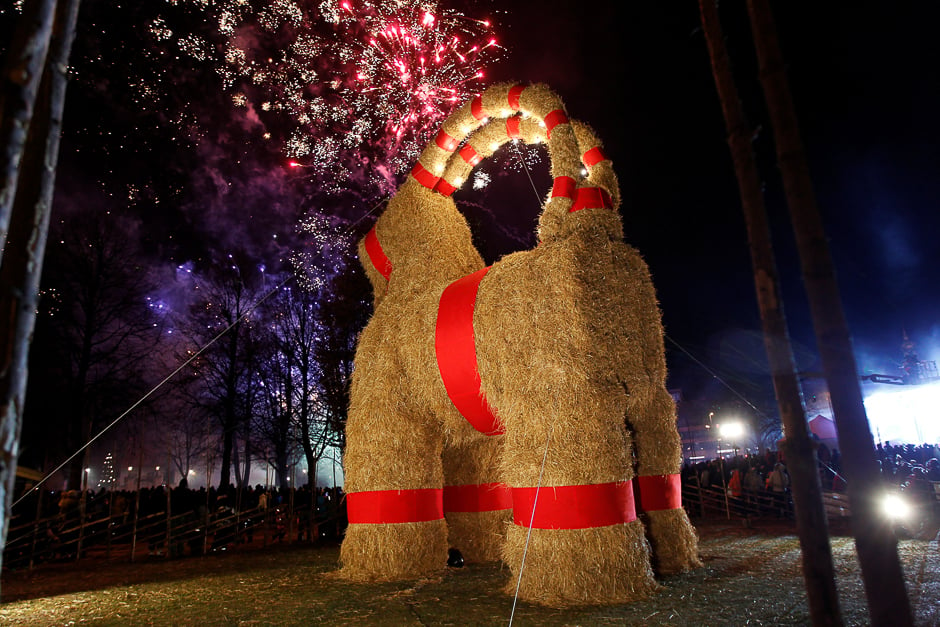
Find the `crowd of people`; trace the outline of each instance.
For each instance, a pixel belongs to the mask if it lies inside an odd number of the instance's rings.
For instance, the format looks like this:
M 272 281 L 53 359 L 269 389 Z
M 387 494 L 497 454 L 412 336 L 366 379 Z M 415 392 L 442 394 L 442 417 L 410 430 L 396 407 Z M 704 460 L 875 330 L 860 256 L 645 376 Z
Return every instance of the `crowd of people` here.
M 71 558 L 80 550 L 101 543 L 106 539 L 127 543 L 133 534 L 139 544 L 146 543 L 149 554 L 177 556 L 227 549 L 237 543 L 250 543 L 263 534 L 265 541 L 336 539 L 341 535 L 345 520 L 342 488 L 305 486 L 295 489 L 256 486 L 190 489 L 184 477 L 177 487 L 168 490 L 166 486 L 144 487 L 138 491 L 120 490 L 97 490 L 31 491 L 14 507 L 7 547 L 23 542 L 18 552 L 42 559 Z
M 790 479 L 782 451 L 768 450 L 760 454 L 736 455 L 732 457 L 701 461 L 694 464 L 686 463 L 683 469 L 683 484 L 709 488 L 719 488 L 735 499 L 752 499 L 763 497 L 789 503 Z M 879 468 L 886 487 L 909 494 L 915 503 L 935 508 L 938 497 L 937 486 L 940 482 L 940 448 L 930 444 L 910 444 L 896 445 L 887 442 L 878 444 L 875 451 Z M 842 469 L 842 458 L 839 450 L 821 444 L 816 448 L 821 485 L 824 491 L 845 492 L 847 485 Z

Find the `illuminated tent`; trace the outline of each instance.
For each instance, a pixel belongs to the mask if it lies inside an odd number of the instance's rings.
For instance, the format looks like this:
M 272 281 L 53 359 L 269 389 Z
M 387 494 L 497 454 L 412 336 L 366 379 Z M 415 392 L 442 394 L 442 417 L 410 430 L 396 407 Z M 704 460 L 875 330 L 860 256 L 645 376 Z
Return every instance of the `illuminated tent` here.
M 838 436 L 834 422 L 830 419 L 820 414 L 809 421 L 809 427 L 812 433 L 816 435 L 821 440 L 836 440 Z

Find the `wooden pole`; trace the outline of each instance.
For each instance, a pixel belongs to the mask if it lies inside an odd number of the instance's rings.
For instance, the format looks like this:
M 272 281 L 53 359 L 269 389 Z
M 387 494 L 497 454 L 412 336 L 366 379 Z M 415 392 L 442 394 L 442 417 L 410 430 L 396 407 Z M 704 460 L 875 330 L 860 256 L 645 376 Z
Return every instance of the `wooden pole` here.
M 771 11 L 766 0 L 748 0 L 747 4 L 766 102 L 773 128 L 778 161 L 801 262 L 803 276 L 824 373 L 830 391 L 843 458 L 853 516 L 853 528 L 872 624 L 899 626 L 914 624 L 905 586 L 893 530 L 880 514 L 881 481 L 874 450 L 874 445 L 863 403 L 854 355 L 826 237 L 818 209 L 791 97 Z
M 728 141 L 735 168 L 747 229 L 754 277 L 765 345 L 776 397 L 786 436 L 784 447 L 791 477 L 796 520 L 801 549 L 804 582 L 813 625 L 841 625 L 842 621 L 835 581 L 834 569 L 814 447 L 807 428 L 779 285 L 778 276 L 759 174 L 751 143 L 752 133 L 743 113 L 724 41 L 715 0 L 700 0 L 700 10 L 715 82 L 728 130 Z

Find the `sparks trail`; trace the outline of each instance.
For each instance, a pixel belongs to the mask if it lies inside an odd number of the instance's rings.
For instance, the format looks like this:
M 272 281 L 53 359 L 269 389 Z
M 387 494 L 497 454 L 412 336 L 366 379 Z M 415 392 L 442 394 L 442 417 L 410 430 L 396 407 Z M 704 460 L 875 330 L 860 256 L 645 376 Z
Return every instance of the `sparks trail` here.
M 501 50 L 489 20 L 475 19 L 433 1 L 407 0 L 326 1 L 310 6 L 279 0 L 256 10 L 240 0 L 225 0 L 215 3 L 188 3 L 187 10 L 197 12 L 213 24 L 214 33 L 177 32 L 167 19 L 155 19 L 150 25 L 150 39 L 210 66 L 221 79 L 222 88 L 231 95 L 231 103 L 257 125 L 259 134 L 280 146 L 287 157 L 311 167 L 306 174 L 327 191 L 340 192 L 346 183 L 361 176 L 360 169 L 374 172 L 378 166 L 399 175 L 412 164 L 438 124 L 457 105 L 481 90 L 485 64 L 498 60 Z M 384 179 L 369 181 L 379 194 L 386 192 Z M 221 45 L 212 45 L 213 36 L 221 39 Z

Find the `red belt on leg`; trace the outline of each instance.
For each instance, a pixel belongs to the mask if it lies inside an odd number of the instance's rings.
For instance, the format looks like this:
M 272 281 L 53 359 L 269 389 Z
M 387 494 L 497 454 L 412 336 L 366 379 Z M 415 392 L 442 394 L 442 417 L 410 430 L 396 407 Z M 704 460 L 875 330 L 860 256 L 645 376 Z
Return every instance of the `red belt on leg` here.
M 433 521 L 443 519 L 443 489 L 430 489 L 394 490 L 351 492 L 346 495 L 348 520 L 353 524 L 384 524 Z
M 538 488 L 512 488 L 513 506 L 513 523 L 519 526 L 530 527 L 541 529 L 581 529 L 616 525 L 631 522 L 637 519 L 632 482 L 627 482 L 565 486 L 553 486 Z
M 505 484 L 501 483 L 486 483 L 482 484 L 472 484 L 444 486 L 444 512 L 465 512 L 469 513 L 476 512 L 495 511 L 511 509 L 513 505 L 511 489 Z
M 682 508 L 681 497 L 681 480 L 679 474 L 668 474 L 670 475 L 641 476 L 634 478 L 634 488 L 638 495 L 637 504 L 637 511 L 646 512 L 676 509 Z

